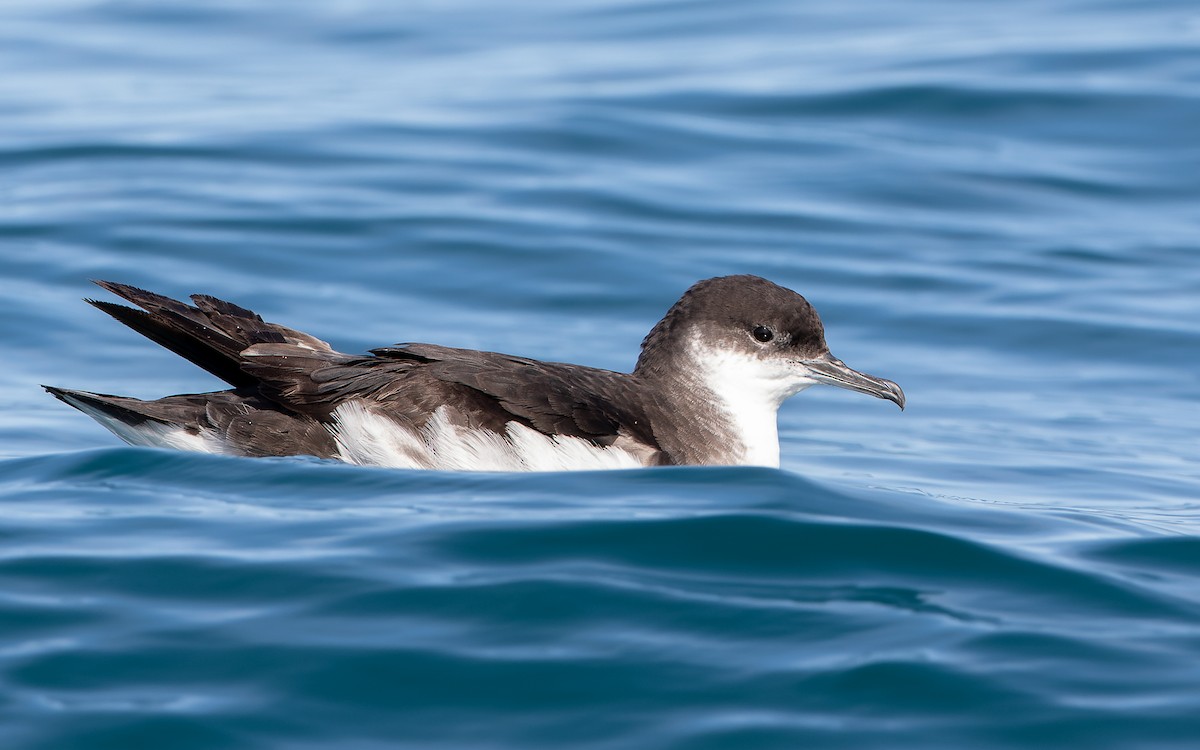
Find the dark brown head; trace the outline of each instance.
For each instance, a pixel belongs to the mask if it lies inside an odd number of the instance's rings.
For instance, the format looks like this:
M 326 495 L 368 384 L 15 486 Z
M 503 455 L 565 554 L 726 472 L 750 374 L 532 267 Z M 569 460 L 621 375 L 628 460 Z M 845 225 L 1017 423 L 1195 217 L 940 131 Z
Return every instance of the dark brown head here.
M 739 275 L 705 279 L 692 286 L 645 338 L 635 374 L 650 378 L 668 376 L 684 367 L 697 370 L 705 383 L 711 383 L 714 390 L 742 388 L 762 392 L 764 398 L 781 400 L 811 385 L 823 383 L 863 392 L 904 406 L 904 394 L 895 383 L 856 372 L 832 356 L 826 344 L 821 319 L 810 303 L 797 293 L 754 275 Z

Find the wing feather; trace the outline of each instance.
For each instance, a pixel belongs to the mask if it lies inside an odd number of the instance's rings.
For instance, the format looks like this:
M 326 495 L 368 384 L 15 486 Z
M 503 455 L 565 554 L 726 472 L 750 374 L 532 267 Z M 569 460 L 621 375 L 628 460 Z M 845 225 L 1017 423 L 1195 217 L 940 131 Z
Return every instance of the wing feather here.
M 515 421 L 545 434 L 582 438 L 602 447 L 629 440 L 652 452 L 659 451 L 640 393 L 630 375 L 580 366 L 544 362 L 502 354 L 422 344 L 380 348 L 365 357 L 309 350 L 290 344 L 258 344 L 243 352 L 243 369 L 258 381 L 263 395 L 297 411 L 327 420 L 340 403 L 359 398 L 382 407 L 388 414 L 421 427 L 441 405 L 449 407 L 470 427 L 480 427 L 503 433 L 506 423 Z

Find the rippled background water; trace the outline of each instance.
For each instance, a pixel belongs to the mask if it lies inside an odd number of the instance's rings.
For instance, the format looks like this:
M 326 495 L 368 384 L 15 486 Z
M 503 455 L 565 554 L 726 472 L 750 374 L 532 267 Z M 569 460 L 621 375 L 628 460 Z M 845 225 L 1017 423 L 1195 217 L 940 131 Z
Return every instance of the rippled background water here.
M 1196 462 L 1200 347 L 1200 12 L 1193 2 L 744 2 L 345 2 L 8 0 L 0 11 L 0 661 L 0 745 L 6 748 L 897 748 L 1192 748 L 1200 746 L 1200 475 Z M 832 350 L 852 365 L 903 384 L 910 410 L 832 389 L 805 392 L 782 410 L 783 470 L 681 469 L 567 475 L 497 476 L 368 470 L 302 459 L 255 461 L 124 448 L 93 422 L 42 394 L 38 382 L 146 397 L 216 388 L 211 378 L 81 304 L 89 278 L 111 278 L 174 294 L 213 292 L 354 351 L 398 341 L 434 341 L 626 370 L 645 331 L 693 280 L 729 272 L 756 272 L 807 294 L 825 317 Z

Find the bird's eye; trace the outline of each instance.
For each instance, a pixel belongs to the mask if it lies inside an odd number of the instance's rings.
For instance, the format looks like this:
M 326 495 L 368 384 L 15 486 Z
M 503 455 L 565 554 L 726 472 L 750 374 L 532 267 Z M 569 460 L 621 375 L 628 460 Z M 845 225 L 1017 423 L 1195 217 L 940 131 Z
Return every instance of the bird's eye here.
M 758 341 L 764 343 L 771 341 L 774 337 L 774 333 L 768 327 L 760 325 L 754 328 L 752 332 L 753 337 Z

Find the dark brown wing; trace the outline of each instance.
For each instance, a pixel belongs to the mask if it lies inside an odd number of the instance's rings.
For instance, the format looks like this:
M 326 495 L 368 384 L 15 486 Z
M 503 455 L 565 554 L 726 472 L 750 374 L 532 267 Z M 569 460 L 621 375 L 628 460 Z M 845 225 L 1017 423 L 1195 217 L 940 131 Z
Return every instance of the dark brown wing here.
M 668 463 L 646 417 L 645 392 L 631 375 L 565 364 L 549 363 L 501 354 L 421 344 L 375 349 L 370 357 L 337 353 L 325 342 L 298 331 L 265 321 L 250 310 L 207 295 L 192 295 L 192 305 L 128 285 L 98 280 L 97 285 L 136 304 L 141 310 L 103 301 L 87 300 L 116 319 L 236 387 L 239 393 L 256 393 L 285 412 L 285 416 L 328 421 L 339 403 L 356 398 L 378 405 L 391 417 L 420 428 L 443 405 L 466 425 L 503 433 L 507 423 L 515 421 L 545 434 L 583 438 L 598 445 L 631 444 L 659 463 Z
M 415 356 L 426 361 L 425 368 L 438 380 L 467 387 L 494 399 L 509 413 L 543 433 L 582 437 L 601 444 L 610 444 L 621 432 L 643 444 L 657 448 L 646 414 L 643 393 L 630 375 L 575 365 L 545 362 L 503 354 L 457 349 L 426 344 L 411 344 L 403 347 L 388 347 L 371 350 L 377 357 L 402 359 Z
M 311 351 L 288 344 L 261 344 L 244 351 L 244 370 L 260 383 L 260 392 L 289 408 L 326 420 L 340 402 L 358 398 L 380 405 L 388 415 L 422 426 L 438 407 L 447 406 L 469 425 L 502 432 L 505 424 L 513 420 L 546 434 L 583 438 L 598 445 L 610 445 L 624 437 L 652 451 L 660 450 L 645 414 L 643 395 L 630 375 L 572 365 L 544 362 L 495 353 L 419 344 L 374 349 L 370 358 Z

